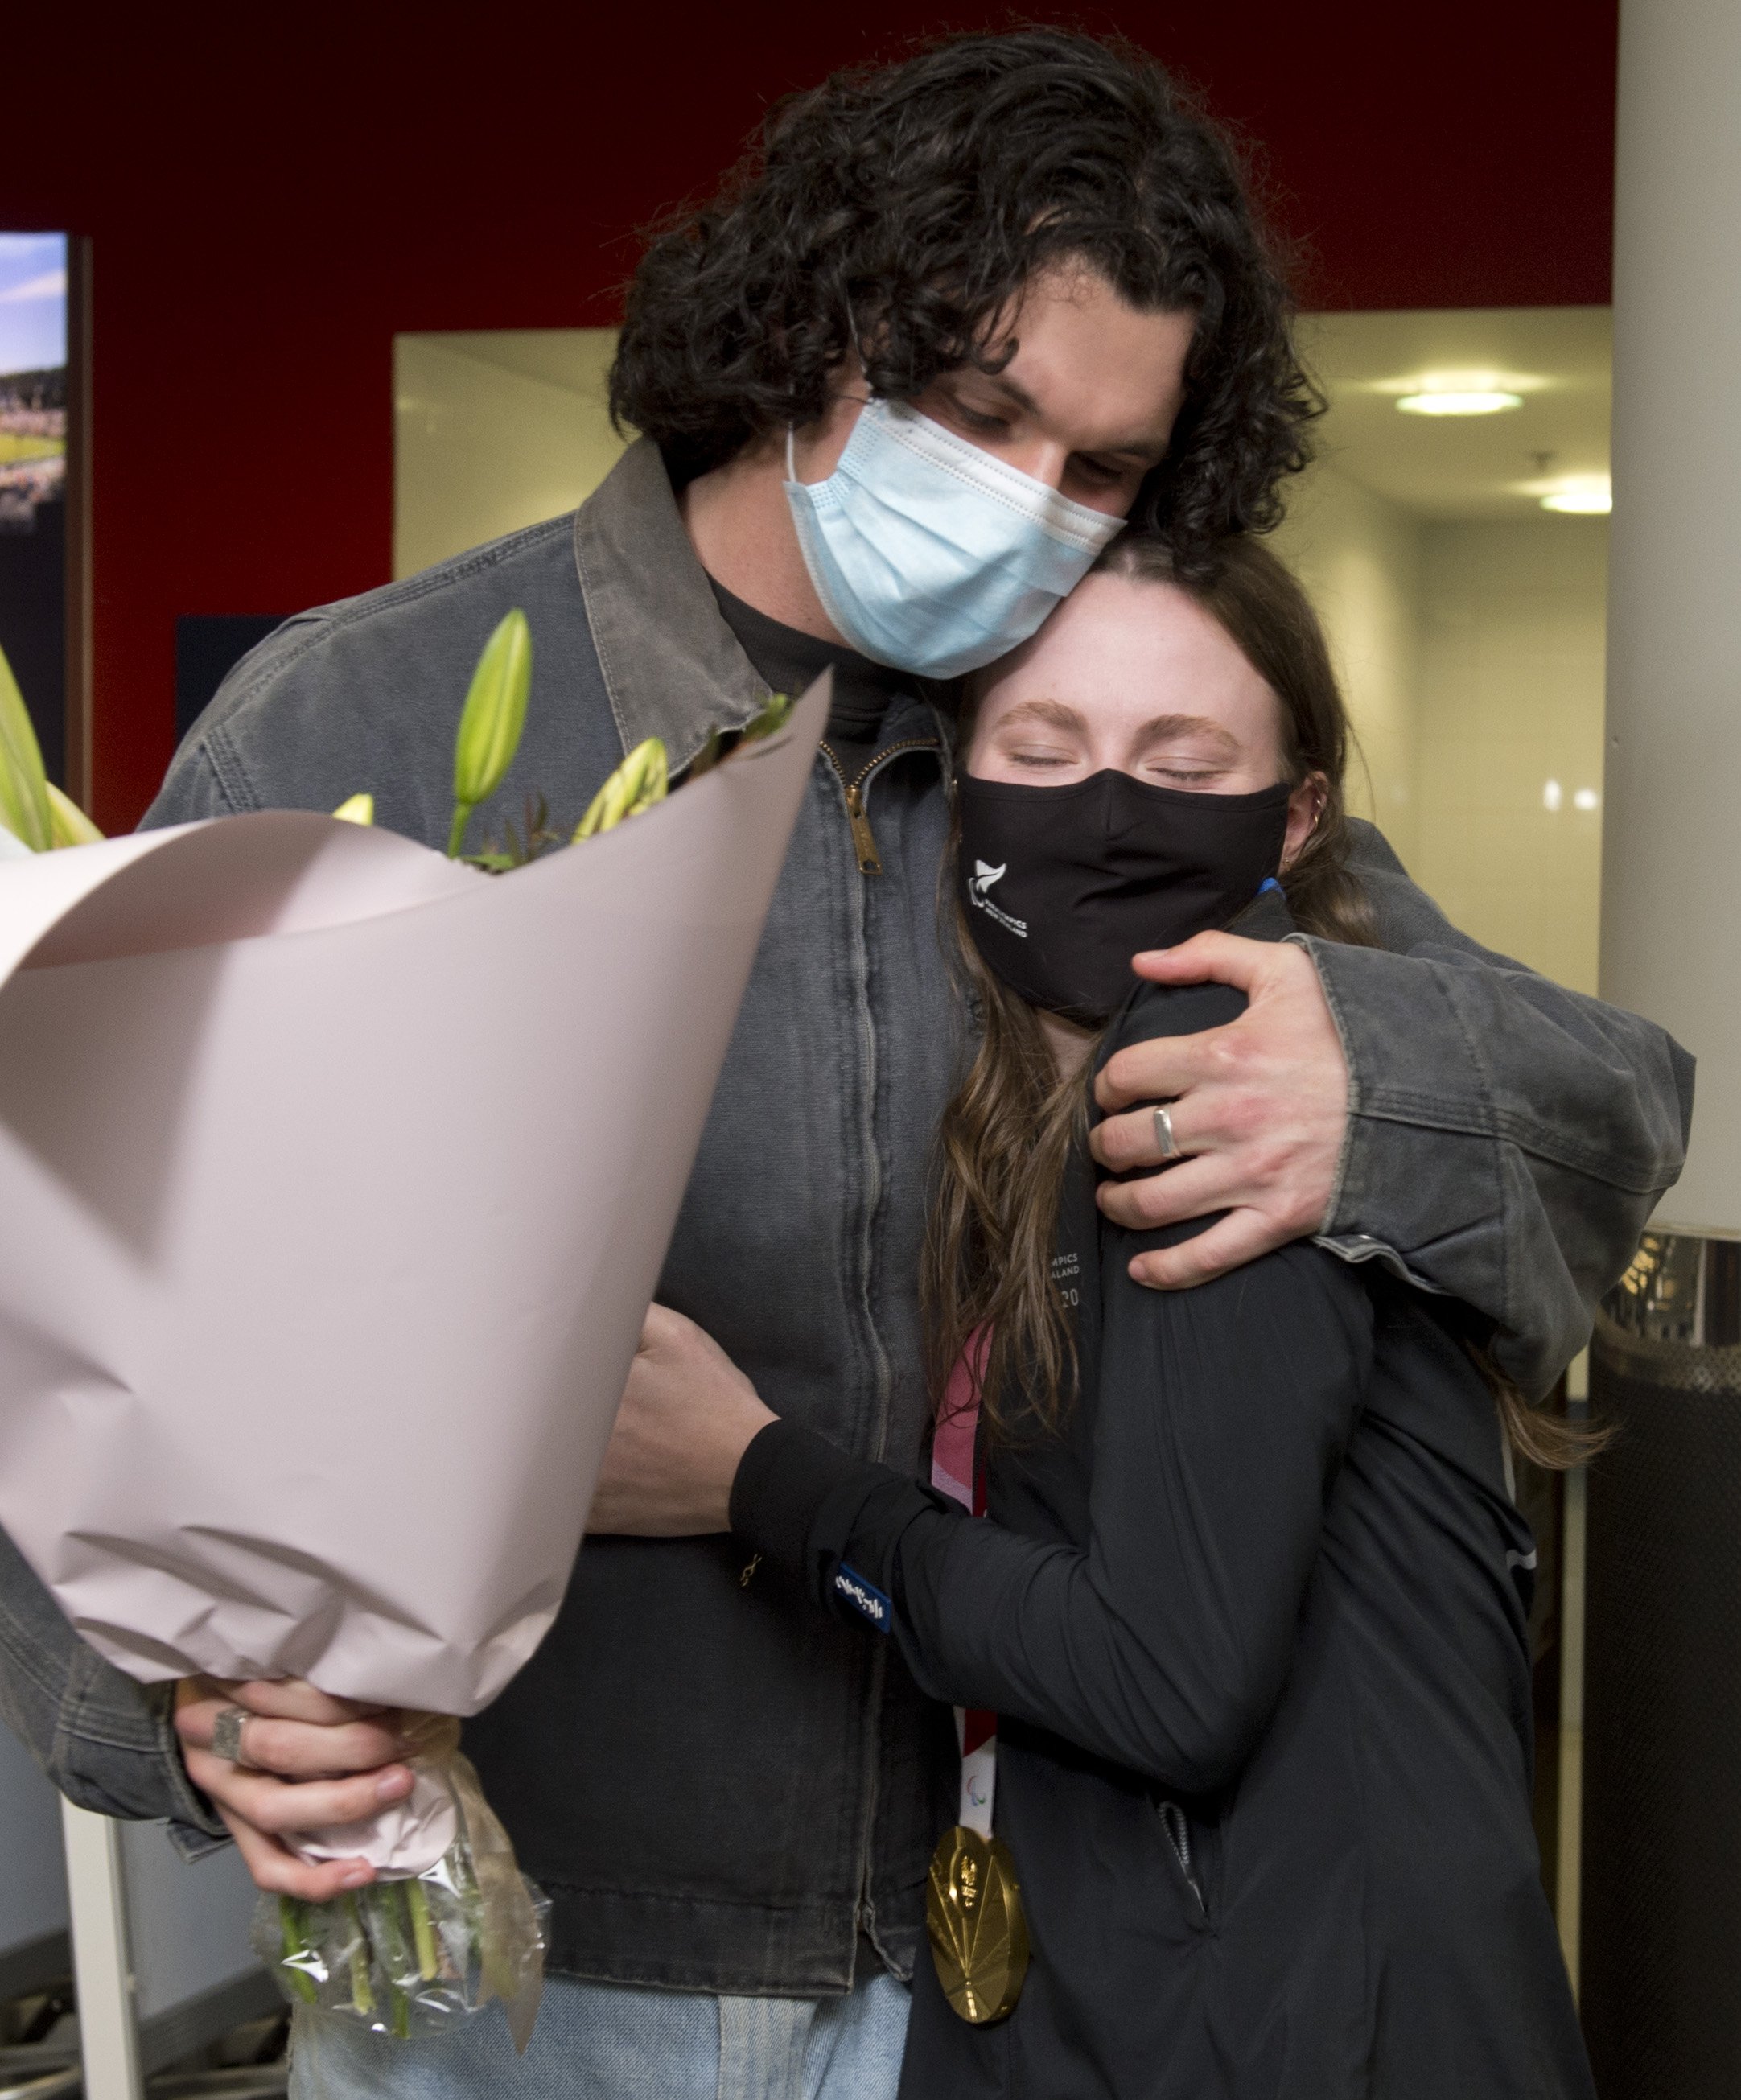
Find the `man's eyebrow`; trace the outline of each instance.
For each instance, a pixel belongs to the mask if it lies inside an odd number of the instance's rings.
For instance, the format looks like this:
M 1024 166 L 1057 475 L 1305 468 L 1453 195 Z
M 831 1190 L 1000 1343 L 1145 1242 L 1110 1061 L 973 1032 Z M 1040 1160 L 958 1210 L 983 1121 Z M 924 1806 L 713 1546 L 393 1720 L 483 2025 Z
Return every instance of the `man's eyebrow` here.
M 1019 382 L 1005 373 L 977 371 L 967 367 L 969 375 L 978 377 L 988 386 L 1002 395 L 1013 405 L 1027 413 L 1037 416 L 1042 412 L 1034 398 Z
M 1107 455 L 1157 464 L 1167 454 L 1168 436 L 1150 435 L 1085 448 L 1095 455 Z M 1039 417 L 1043 412 L 1037 402 L 1020 382 L 1005 373 L 984 373 L 980 375 L 989 386 L 1000 392 L 1012 404 L 1027 414 Z
M 1142 726 L 1136 740 L 1144 746 L 1184 735 L 1199 736 L 1233 756 L 1242 749 L 1237 739 L 1221 723 L 1210 718 L 1184 714 L 1166 714 L 1153 717 Z

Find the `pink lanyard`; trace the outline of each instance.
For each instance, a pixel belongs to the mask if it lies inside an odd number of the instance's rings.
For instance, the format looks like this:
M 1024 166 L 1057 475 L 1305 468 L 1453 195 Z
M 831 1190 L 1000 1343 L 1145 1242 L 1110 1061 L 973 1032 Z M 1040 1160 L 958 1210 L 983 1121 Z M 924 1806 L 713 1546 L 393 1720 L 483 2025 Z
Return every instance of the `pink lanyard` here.
M 950 1376 L 934 1435 L 932 1486 L 981 1517 L 985 1513 L 985 1472 L 975 1461 L 979 1396 L 990 1344 L 990 1330 L 981 1327 L 971 1336 Z M 991 1837 L 996 1776 L 996 1717 L 990 1710 L 954 1709 L 962 1762 L 959 1822 L 982 1838 Z

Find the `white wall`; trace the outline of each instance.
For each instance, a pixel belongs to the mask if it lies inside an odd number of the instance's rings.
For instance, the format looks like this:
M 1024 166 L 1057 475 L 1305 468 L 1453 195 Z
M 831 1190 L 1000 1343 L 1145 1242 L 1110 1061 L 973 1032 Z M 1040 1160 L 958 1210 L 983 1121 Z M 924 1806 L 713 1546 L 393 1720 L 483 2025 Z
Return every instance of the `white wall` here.
M 1600 907 L 1607 524 L 1606 519 L 1548 515 L 1521 523 L 1425 523 L 1419 534 L 1422 619 L 1417 739 L 1417 877 L 1465 931 L 1579 991 L 1597 991 Z
M 576 507 L 610 471 L 624 444 L 610 427 L 605 399 L 606 378 L 615 343 L 615 330 L 399 336 L 394 343 L 395 431 L 394 573 L 408 576 L 455 554 Z
M 1352 813 L 1376 820 L 1404 863 L 1413 866 L 1417 835 L 1415 797 L 1419 587 L 1417 524 L 1404 510 L 1327 465 L 1320 465 L 1297 487 L 1275 544 L 1311 593 L 1326 630 L 1360 748 L 1350 768 L 1348 801 Z
M 1621 11 L 1615 237 L 1614 478 L 1617 503 L 1608 748 L 1614 818 L 1605 871 L 1604 993 L 1666 1026 L 1699 1059 L 1698 1100 L 1686 1174 L 1663 1202 L 1659 1225 L 1741 1238 L 1741 924 L 1734 871 L 1741 752 L 1741 399 L 1736 384 L 1736 346 L 1741 342 L 1741 271 L 1735 267 L 1735 224 L 1741 210 L 1741 11 L 1732 0 L 1629 0 Z
M 1328 464 L 1315 468 L 1298 492 L 1276 544 L 1310 591 L 1328 632 L 1364 761 L 1367 783 L 1354 770 L 1351 806 L 1376 818 L 1413 876 L 1467 933 L 1579 990 L 1596 990 L 1600 909 L 1607 521 L 1544 514 L 1508 522 L 1423 522 Z

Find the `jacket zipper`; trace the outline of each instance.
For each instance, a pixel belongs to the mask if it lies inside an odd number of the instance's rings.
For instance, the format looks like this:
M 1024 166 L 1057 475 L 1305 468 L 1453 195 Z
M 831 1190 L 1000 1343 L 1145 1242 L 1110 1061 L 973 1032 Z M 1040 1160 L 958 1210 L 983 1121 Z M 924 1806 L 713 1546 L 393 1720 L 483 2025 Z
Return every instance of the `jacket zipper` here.
M 881 1712 L 885 1688 L 887 1643 L 872 1643 L 870 1678 L 866 1696 L 865 1802 L 854 1914 L 855 1932 L 863 1932 L 875 1945 L 875 1910 L 870 1875 L 879 1804 Z M 855 857 L 861 875 L 881 875 L 883 866 L 865 808 L 864 791 L 873 774 L 893 757 L 915 750 L 945 751 L 942 739 L 916 737 L 897 741 L 879 752 L 849 780 L 835 753 L 825 742 L 818 748 L 841 782 Z M 866 902 L 862 891 L 857 899 L 853 946 L 857 978 L 857 997 L 861 1004 L 866 1083 L 866 1233 L 879 1207 L 882 1188 L 870 1104 L 874 1101 L 877 1047 L 869 1004 L 869 968 L 864 920 Z M 867 1299 L 866 1311 L 875 1365 L 877 1396 L 880 1414 L 878 1458 L 886 1438 L 890 1379 L 887 1361 Z M 868 1278 L 868 1246 L 863 1251 Z
M 829 746 L 824 742 L 819 748 L 841 782 L 859 871 L 865 875 L 880 875 L 884 869 L 865 805 L 864 790 L 870 777 L 893 757 L 910 751 L 941 749 L 941 743 L 936 739 L 915 738 L 901 740 L 875 753 L 850 781 Z
M 874 1458 L 880 1458 L 886 1436 L 890 1377 L 870 1296 L 871 1239 L 881 1201 L 881 1177 L 875 1126 L 878 1041 L 870 996 L 869 901 L 862 885 L 849 900 L 854 1006 L 858 1021 L 862 1064 L 858 1124 L 864 1168 L 864 1206 L 857 1251 L 857 1295 L 861 1297 L 870 1356 L 877 1418 Z M 866 1694 L 862 1776 L 864 1807 L 855 1908 L 855 1932 L 869 1932 L 874 1912 L 871 1877 L 879 1780 L 879 1762 L 886 1643 L 871 1643 L 870 1679 Z M 861 874 L 881 871 L 881 862 L 863 813 L 862 789 L 868 766 L 848 783 L 835 754 L 824 743 L 821 748 L 842 782 L 852 825 L 852 846 Z
M 1192 1844 L 1188 1821 L 1178 1803 L 1167 1800 L 1158 1804 L 1159 1818 L 1185 1880 L 1201 1911 L 1207 1912 L 1201 1884 L 1192 1869 Z

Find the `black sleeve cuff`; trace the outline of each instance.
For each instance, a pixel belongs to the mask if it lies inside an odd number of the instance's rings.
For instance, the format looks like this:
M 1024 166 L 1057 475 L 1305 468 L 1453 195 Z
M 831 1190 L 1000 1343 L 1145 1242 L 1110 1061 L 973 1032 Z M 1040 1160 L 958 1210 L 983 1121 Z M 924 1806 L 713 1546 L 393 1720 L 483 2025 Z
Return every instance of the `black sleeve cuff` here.
M 804 1424 L 782 1419 L 769 1423 L 754 1437 L 744 1452 L 734 1480 L 729 1504 L 729 1520 L 734 1534 L 775 1564 L 799 1576 L 807 1574 L 809 1539 L 821 1511 L 836 1490 L 858 1482 L 869 1488 L 886 1469 L 848 1455 Z
M 929 1515 L 964 1515 L 938 1494 L 884 1464 L 853 1458 L 807 1427 L 782 1420 L 766 1426 L 747 1447 L 734 1479 L 729 1511 L 733 1533 L 777 1566 L 798 1577 L 818 1604 L 844 1617 L 862 1618 L 887 1635 L 893 1627 L 894 1563 L 901 1540 L 915 1520 Z

